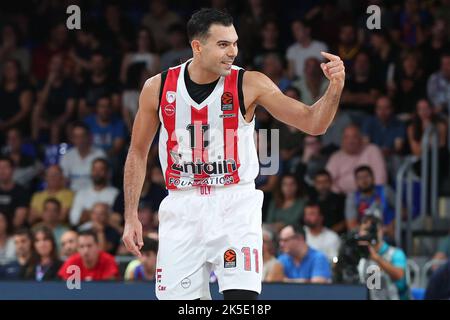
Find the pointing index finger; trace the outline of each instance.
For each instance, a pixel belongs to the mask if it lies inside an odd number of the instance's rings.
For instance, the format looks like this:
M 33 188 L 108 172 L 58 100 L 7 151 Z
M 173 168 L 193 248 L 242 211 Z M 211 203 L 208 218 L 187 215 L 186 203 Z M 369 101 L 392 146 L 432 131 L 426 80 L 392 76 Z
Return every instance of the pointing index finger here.
M 321 51 L 323 52 L 321 52 L 322 56 L 323 56 L 331 61 L 339 61 L 340 59 L 340 57 L 326 52 Z

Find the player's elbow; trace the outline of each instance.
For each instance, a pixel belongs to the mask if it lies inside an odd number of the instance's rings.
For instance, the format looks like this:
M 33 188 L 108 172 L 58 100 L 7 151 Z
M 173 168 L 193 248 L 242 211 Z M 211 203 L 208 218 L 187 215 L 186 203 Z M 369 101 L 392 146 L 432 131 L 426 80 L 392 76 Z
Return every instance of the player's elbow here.
M 327 130 L 327 127 L 319 125 L 310 125 L 306 130 L 302 130 L 309 135 L 314 136 L 319 136 L 325 134 Z

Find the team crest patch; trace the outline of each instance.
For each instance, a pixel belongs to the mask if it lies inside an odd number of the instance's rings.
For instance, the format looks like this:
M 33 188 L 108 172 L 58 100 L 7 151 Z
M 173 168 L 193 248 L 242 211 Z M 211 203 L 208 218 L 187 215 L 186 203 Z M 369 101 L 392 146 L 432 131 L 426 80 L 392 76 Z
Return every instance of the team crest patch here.
M 221 101 L 221 110 L 224 111 L 228 111 L 233 109 L 233 95 L 229 92 L 225 92 L 222 94 Z
M 224 268 L 232 268 L 236 267 L 236 253 L 234 250 L 230 249 L 228 249 L 224 254 Z
M 167 91 L 166 94 L 166 99 L 169 104 L 174 102 L 176 98 L 176 93 L 173 91 Z
M 175 107 L 173 105 L 169 104 L 170 105 L 167 105 L 163 108 L 165 113 L 167 116 L 171 116 L 174 115 L 175 111 Z

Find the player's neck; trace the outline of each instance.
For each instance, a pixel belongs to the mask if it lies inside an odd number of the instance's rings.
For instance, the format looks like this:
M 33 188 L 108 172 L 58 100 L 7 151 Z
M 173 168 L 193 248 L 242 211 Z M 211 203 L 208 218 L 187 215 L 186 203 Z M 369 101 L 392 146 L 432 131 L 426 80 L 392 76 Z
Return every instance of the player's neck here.
M 208 84 L 214 82 L 221 76 L 216 73 L 210 72 L 204 69 L 197 60 L 194 59 L 188 64 L 187 69 L 189 77 L 194 83 L 199 84 Z

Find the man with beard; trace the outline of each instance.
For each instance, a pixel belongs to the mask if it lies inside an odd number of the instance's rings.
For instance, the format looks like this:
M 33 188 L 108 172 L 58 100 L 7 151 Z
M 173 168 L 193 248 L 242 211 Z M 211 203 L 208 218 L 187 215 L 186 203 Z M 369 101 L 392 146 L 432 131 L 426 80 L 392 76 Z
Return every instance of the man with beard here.
M 383 223 L 386 234 L 393 237 L 394 228 L 394 210 L 395 198 L 394 193 L 390 187 L 386 185 L 376 185 L 372 169 L 368 166 L 360 166 L 354 171 L 357 188 L 357 191 L 349 194 L 346 200 L 346 220 L 348 230 L 351 230 L 358 226 L 362 218 L 366 215 L 373 215 L 380 219 Z
M 310 201 L 306 205 L 304 209 L 304 214 L 303 218 L 305 227 L 306 241 L 309 246 L 324 253 L 331 262 L 335 256 L 337 257 L 340 244 L 340 239 L 335 232 L 325 227 L 323 223 L 324 221 L 324 214 L 321 207 L 318 203 Z
M 95 160 L 92 165 L 91 176 L 93 186 L 79 191 L 76 194 L 73 206 L 69 218 L 71 226 L 76 226 L 88 221 L 90 217 L 90 212 L 94 205 L 99 202 L 109 204 L 107 205 L 112 206 L 118 193 L 117 189 L 108 185 L 109 169 L 109 163 L 104 159 L 100 158 Z

